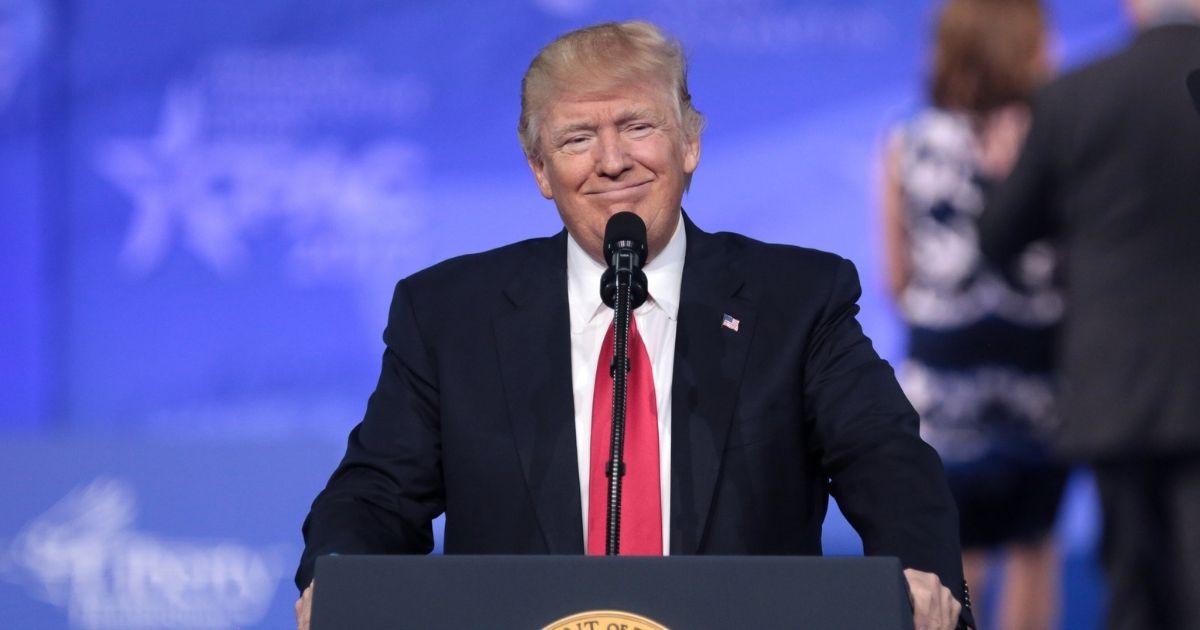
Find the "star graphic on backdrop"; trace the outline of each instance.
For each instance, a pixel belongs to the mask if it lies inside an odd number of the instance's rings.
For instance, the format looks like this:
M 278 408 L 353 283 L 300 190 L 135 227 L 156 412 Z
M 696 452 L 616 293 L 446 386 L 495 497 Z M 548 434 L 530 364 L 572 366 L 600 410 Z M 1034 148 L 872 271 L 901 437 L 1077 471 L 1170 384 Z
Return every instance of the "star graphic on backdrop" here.
M 139 274 L 148 273 L 163 261 L 175 239 L 182 238 L 186 247 L 219 272 L 229 272 L 245 254 L 245 248 L 238 237 L 236 223 L 228 207 L 213 188 L 211 152 L 203 137 L 204 103 L 198 90 L 177 86 L 168 91 L 157 130 L 148 138 L 118 138 L 107 142 L 100 151 L 97 164 L 99 171 L 130 199 L 135 210 L 119 257 L 123 266 Z

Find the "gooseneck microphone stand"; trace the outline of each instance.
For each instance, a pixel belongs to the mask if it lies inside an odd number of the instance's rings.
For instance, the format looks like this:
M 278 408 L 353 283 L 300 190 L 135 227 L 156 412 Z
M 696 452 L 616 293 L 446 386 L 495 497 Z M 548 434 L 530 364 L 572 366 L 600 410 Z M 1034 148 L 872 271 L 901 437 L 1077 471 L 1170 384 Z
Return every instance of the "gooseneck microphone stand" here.
M 615 255 L 616 297 L 614 311 L 614 338 L 615 346 L 612 364 L 610 368 L 613 379 L 613 398 L 610 451 L 606 474 L 608 478 L 608 496 L 606 538 L 606 555 L 619 555 L 620 515 L 622 492 L 622 481 L 625 471 L 623 456 L 629 363 L 628 350 L 628 336 L 632 308 L 630 290 L 632 271 L 629 265 L 628 252 L 619 252 Z
M 625 464 L 623 459 L 628 379 L 630 367 L 628 340 L 632 311 L 645 301 L 647 293 L 645 274 L 640 269 L 646 252 L 644 223 L 634 213 L 619 213 L 611 218 L 606 228 L 605 251 L 609 258 L 609 267 L 602 277 L 601 292 L 603 301 L 614 309 L 614 353 L 610 371 L 613 379 L 612 414 L 610 452 L 606 468 L 608 480 L 606 535 L 606 555 L 612 556 L 619 555 L 622 479 L 625 473 Z

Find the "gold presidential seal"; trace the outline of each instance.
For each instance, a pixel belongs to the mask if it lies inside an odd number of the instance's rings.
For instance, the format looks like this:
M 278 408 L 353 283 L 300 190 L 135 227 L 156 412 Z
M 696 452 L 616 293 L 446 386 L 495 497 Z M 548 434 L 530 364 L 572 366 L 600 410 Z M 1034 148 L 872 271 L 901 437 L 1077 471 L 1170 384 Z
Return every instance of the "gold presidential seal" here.
M 664 626 L 645 617 L 622 611 L 599 610 L 578 613 L 565 617 L 546 626 L 541 630 L 669 630 Z

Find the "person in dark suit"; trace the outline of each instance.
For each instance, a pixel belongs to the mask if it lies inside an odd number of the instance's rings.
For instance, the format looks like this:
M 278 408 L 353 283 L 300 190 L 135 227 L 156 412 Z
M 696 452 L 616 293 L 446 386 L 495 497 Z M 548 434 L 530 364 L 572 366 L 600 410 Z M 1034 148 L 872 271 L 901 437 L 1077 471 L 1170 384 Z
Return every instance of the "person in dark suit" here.
M 1196 0 L 1143 0 L 1130 3 L 1140 32 L 1125 49 L 1055 80 L 1035 101 L 1030 130 L 1013 172 L 992 198 L 979 224 L 983 253 L 1003 266 L 1027 243 L 1041 237 L 1058 238 L 1065 252 L 1067 312 L 1059 358 L 1064 380 L 1062 399 L 1064 423 L 1058 442 L 1064 456 L 1093 466 L 1105 521 L 1102 554 L 1110 587 L 1109 628 L 1200 628 L 1200 245 L 1200 119 L 1189 100 L 1185 77 L 1200 64 L 1200 3 Z
M 386 331 L 382 373 L 363 420 L 351 433 L 345 458 L 314 503 L 304 528 L 306 547 L 295 580 L 303 592 L 296 611 L 302 628 L 307 622 L 315 557 L 331 553 L 427 553 L 434 547 L 430 521 L 444 512 L 446 554 L 594 554 L 603 513 L 590 491 L 599 488 L 592 430 L 609 409 L 595 401 L 611 383 L 602 350 L 613 312 L 601 304 L 602 243 L 606 222 L 616 212 L 634 211 L 647 225 L 649 299 L 633 313 L 646 396 L 630 395 L 630 440 L 642 423 L 656 465 L 627 470 L 626 505 L 632 485 L 654 489 L 645 518 L 623 516 L 621 547 L 642 554 L 820 554 L 820 531 L 831 493 L 862 537 L 866 553 L 898 556 L 904 565 L 918 628 L 950 628 L 971 618 L 959 602 L 965 599 L 955 509 L 936 453 L 917 436 L 917 416 L 855 319 L 859 283 L 851 263 L 831 254 L 701 231 L 681 211 L 681 198 L 699 162 L 702 118 L 690 103 L 681 49 L 648 23 L 630 22 L 588 27 L 561 37 L 538 53 L 523 81 L 520 137 L 540 192 L 555 202 L 566 229 L 561 233 L 443 262 L 397 283 Z M 640 416 L 633 413 L 635 397 L 647 403 Z

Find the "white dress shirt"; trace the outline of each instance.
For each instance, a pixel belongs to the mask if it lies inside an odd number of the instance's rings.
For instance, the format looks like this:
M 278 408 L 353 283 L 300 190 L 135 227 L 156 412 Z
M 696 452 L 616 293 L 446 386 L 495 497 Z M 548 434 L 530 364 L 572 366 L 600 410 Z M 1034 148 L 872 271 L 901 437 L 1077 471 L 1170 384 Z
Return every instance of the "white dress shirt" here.
M 643 267 L 647 280 L 649 296 L 645 303 L 634 311 L 639 331 L 647 350 L 652 367 L 658 422 L 663 554 L 669 554 L 670 527 L 671 391 L 680 291 L 686 248 L 686 237 L 681 216 L 676 229 L 666 247 Z M 586 548 L 589 501 L 592 410 L 597 366 L 604 337 L 613 318 L 613 310 L 603 304 L 599 291 L 600 279 L 607 266 L 592 259 L 572 237 L 568 235 L 567 256 L 568 296 L 570 321 L 573 396 L 584 544 Z

